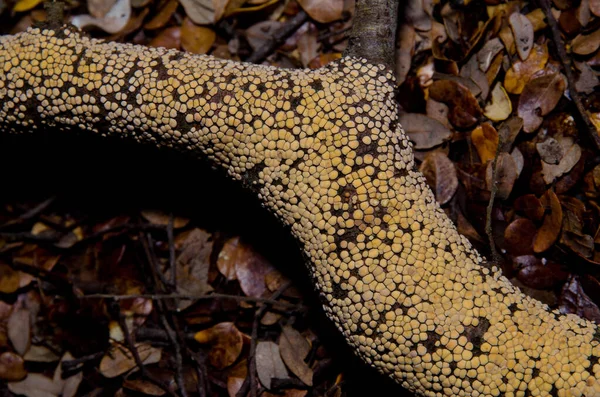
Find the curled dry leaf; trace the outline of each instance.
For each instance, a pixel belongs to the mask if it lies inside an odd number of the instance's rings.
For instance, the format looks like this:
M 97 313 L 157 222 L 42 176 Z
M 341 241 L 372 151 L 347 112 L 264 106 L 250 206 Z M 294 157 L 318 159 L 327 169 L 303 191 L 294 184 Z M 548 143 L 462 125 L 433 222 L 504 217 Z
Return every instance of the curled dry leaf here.
M 183 22 L 181 28 L 181 46 L 183 50 L 197 54 L 205 54 L 209 51 L 216 39 L 216 33 L 210 28 L 194 24 L 192 20 L 186 17 Z
M 534 74 L 545 68 L 548 61 L 549 56 L 547 44 L 545 43 L 541 45 L 535 44 L 528 58 L 524 61 L 516 61 L 506 73 L 504 81 L 504 87 L 507 92 L 511 94 L 521 94 L 526 84 Z
M 137 366 L 133 355 L 129 349 L 120 343 L 112 343 L 110 350 L 104 355 L 100 363 L 99 369 L 101 374 L 108 378 L 113 378 L 137 368 Z M 135 346 L 139 355 L 141 362 L 146 365 L 153 364 L 159 362 L 162 354 L 161 350 L 153 347 L 145 343 L 137 343 Z
M 580 159 L 582 154 L 581 147 L 575 143 L 573 138 L 568 136 L 566 137 L 560 135 L 557 140 L 563 154 L 558 163 L 556 164 L 550 164 L 544 161 L 542 163 L 542 172 L 543 178 L 546 184 L 550 184 L 557 178 L 570 171 L 577 163 Z
M 131 15 L 131 7 L 130 0 L 117 0 L 107 14 L 102 18 L 96 18 L 87 14 L 75 16 L 71 18 L 71 23 L 75 26 L 81 29 L 90 26 L 95 26 L 103 30 L 108 33 L 116 33 L 125 27 Z
M 533 78 L 526 85 L 519 99 L 518 110 L 518 114 L 523 120 L 523 127 L 524 131 L 529 133 L 535 131 L 541 124 L 543 120 L 542 116 L 544 116 L 554 109 L 564 92 L 566 85 L 565 80 L 561 74 L 549 72 Z
M 490 102 L 485 106 L 484 111 L 484 115 L 489 119 L 493 121 L 502 121 L 508 118 L 512 112 L 512 103 L 507 93 L 499 81 L 494 87 L 491 94 Z
M 243 335 L 232 322 L 222 322 L 210 328 L 198 332 L 194 335 L 194 339 L 199 343 L 204 344 L 210 344 L 211 346 L 208 356 L 209 361 L 211 365 L 218 369 L 223 369 L 233 364 L 240 355 L 243 347 Z
M 541 198 L 542 205 L 548 209 L 544 217 L 543 223 L 538 232 L 535 238 L 533 247 L 535 253 L 540 253 L 549 249 L 557 239 L 561 230 L 563 215 L 562 208 L 559 200 L 555 193 L 551 190 L 547 190 Z
M 504 241 L 507 251 L 511 254 L 516 256 L 533 254 L 533 242 L 537 229 L 536 225 L 530 220 L 526 218 L 518 218 L 508 225 L 504 232 Z
M 450 107 L 449 120 L 454 126 L 460 128 L 468 128 L 473 126 L 478 120 L 482 113 L 482 111 L 474 95 L 463 85 L 454 81 L 448 80 L 436 80 L 429 88 L 429 93 L 432 99 L 437 101 L 446 103 Z
M 24 367 L 24 361 L 22 357 L 17 354 L 13 352 L 6 351 L 0 355 L 0 380 L 5 381 L 19 381 L 23 379 L 27 376 L 27 372 Z
M 445 153 L 436 150 L 427 154 L 420 167 L 420 171 L 424 174 L 429 184 L 434 188 L 436 199 L 440 204 L 446 204 L 454 195 L 458 187 L 458 181 L 455 166 Z
M 425 115 L 416 113 L 404 113 L 400 115 L 400 122 L 404 130 L 408 135 L 410 139 L 414 144 L 414 149 L 428 149 L 441 144 L 451 137 L 452 133 L 448 128 L 438 121 L 431 118 Z
M 288 374 L 281 357 L 278 345 L 273 342 L 267 341 L 268 342 L 262 341 L 257 343 L 256 352 L 256 368 L 259 380 L 265 388 L 270 389 L 272 380 L 273 378 L 282 379 L 288 378 Z
M 344 0 L 298 0 L 299 4 L 310 17 L 316 21 L 322 23 L 329 23 L 341 19 L 344 8 Z
M 532 48 L 534 37 L 534 32 L 533 25 L 525 15 L 515 12 L 509 16 L 509 23 L 513 33 L 517 50 L 519 57 L 523 61 L 527 59 Z
M 509 153 L 501 152 L 498 157 L 496 168 L 496 181 L 497 190 L 496 197 L 502 200 L 507 199 L 512 191 L 514 184 L 518 177 L 517 167 L 513 158 Z M 488 190 L 491 190 L 493 179 L 493 160 L 487 163 L 486 172 L 486 183 Z
M 283 327 L 279 343 L 279 347 L 281 356 L 288 369 L 295 375 L 305 384 L 308 386 L 312 386 L 313 382 L 313 371 L 304 361 L 310 350 L 310 344 L 300 333 L 290 326 L 288 325 Z
M 482 164 L 484 164 L 495 158 L 496 152 L 498 147 L 499 141 L 498 133 L 492 125 L 488 123 L 483 123 L 474 129 L 471 134 L 471 139 L 473 144 L 476 148 Z

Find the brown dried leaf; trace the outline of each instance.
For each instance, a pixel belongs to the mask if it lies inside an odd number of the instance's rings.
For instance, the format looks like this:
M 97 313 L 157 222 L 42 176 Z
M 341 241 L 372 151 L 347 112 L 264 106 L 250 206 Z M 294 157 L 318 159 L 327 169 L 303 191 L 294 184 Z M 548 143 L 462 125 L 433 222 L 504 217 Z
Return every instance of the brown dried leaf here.
M 194 24 L 192 20 L 186 17 L 183 22 L 181 28 L 181 46 L 183 50 L 196 54 L 206 54 L 211 48 L 216 38 L 216 33 L 210 28 Z
M 504 238 L 507 251 L 516 256 L 533 254 L 533 243 L 537 228 L 533 222 L 526 218 L 519 218 L 510 223 L 504 231 Z
M 88 14 L 78 15 L 71 18 L 71 23 L 81 29 L 90 26 L 95 26 L 103 30 L 108 33 L 116 33 L 122 30 L 126 26 L 131 14 L 131 9 L 130 0 L 117 0 L 107 14 L 101 18 L 96 18 Z
M 436 150 L 428 153 L 420 166 L 420 170 L 426 177 L 430 186 L 435 186 L 435 190 L 436 200 L 442 205 L 447 203 L 454 195 L 458 187 L 458 181 L 456 171 L 454 164 L 450 161 L 445 153 Z
M 551 289 L 556 286 L 556 285 L 565 281 L 569 274 L 563 271 L 558 264 L 545 260 L 544 260 L 532 255 L 517 256 L 513 260 L 513 264 L 518 272 L 517 275 L 518 280 L 529 287 L 542 290 L 545 289 Z
M 96 18 L 103 18 L 110 10 L 116 2 L 116 0 L 89 0 L 87 3 L 89 14 Z
M 585 35 L 581 34 L 574 38 L 571 44 L 572 46 L 572 50 L 575 54 L 582 55 L 589 55 L 597 51 L 600 46 L 600 29 L 595 29 L 592 33 Z
M 196 24 L 201 25 L 207 25 L 211 24 L 215 22 L 215 12 L 213 4 L 213 0 L 180 0 L 180 2 L 184 8 L 188 17 Z
M 288 373 L 281 357 L 278 345 L 273 342 L 267 341 L 261 341 L 257 343 L 256 352 L 256 368 L 259 380 L 265 388 L 270 389 L 271 387 L 271 382 L 273 378 L 282 379 L 288 378 Z
M 181 45 L 181 28 L 177 26 L 173 26 L 162 30 L 148 43 L 149 46 L 154 47 L 161 47 L 169 49 L 180 49 Z
M 123 387 L 129 390 L 151 396 L 162 396 L 166 394 L 164 390 L 160 387 L 149 381 L 142 379 L 125 379 L 123 382 Z
M 414 113 L 402 113 L 399 120 L 404 130 L 414 144 L 414 149 L 428 149 L 441 144 L 451 137 L 452 132 L 440 122 L 422 114 Z
M 194 339 L 199 343 L 204 344 L 208 343 L 212 345 L 208 355 L 209 361 L 211 365 L 218 369 L 223 369 L 231 365 L 237 360 L 241 353 L 243 346 L 243 335 L 232 322 L 222 322 L 210 328 L 198 332 L 194 335 Z
M 0 355 L 0 380 L 5 381 L 19 381 L 23 379 L 27 376 L 27 372 L 24 367 L 24 361 L 22 357 L 15 353 L 7 351 Z
M 297 43 L 298 50 L 300 54 L 300 58 L 303 66 L 307 67 L 314 58 L 318 57 L 319 52 L 320 44 L 318 40 L 318 31 L 314 24 L 310 23 L 307 23 L 308 28 L 299 36 Z
M 502 86 L 499 81 L 494 87 L 491 94 L 490 102 L 485 106 L 484 111 L 484 115 L 489 119 L 493 121 L 502 121 L 507 119 L 511 115 L 512 111 L 512 103 L 506 91 Z
M 548 73 L 532 79 L 527 83 L 519 99 L 518 110 L 518 114 L 523 120 L 523 128 L 526 133 L 534 132 L 541 124 L 543 120 L 542 116 L 544 116 L 554 109 L 564 92 L 566 86 L 564 77 L 559 73 Z
M 9 339 L 15 351 L 22 356 L 29 348 L 31 340 L 31 319 L 29 310 L 22 308 L 14 310 L 8 319 L 7 326 L 7 331 Z
M 242 246 L 240 246 L 240 242 L 239 237 L 229 238 L 224 244 L 223 247 L 219 253 L 216 264 L 219 271 L 229 281 L 237 279 L 235 269 L 235 265 L 238 259 L 238 255 L 242 252 Z
M 248 43 L 254 51 L 258 50 L 260 47 L 264 46 L 267 41 L 271 40 L 274 33 L 281 27 L 282 23 L 278 21 L 270 20 L 265 20 L 267 21 L 262 21 L 255 24 L 246 29 L 245 34 Z
M 110 350 L 105 354 L 100 363 L 99 370 L 102 375 L 108 378 L 113 378 L 137 368 L 137 366 L 133 355 L 129 349 L 120 343 L 113 343 Z M 146 365 L 156 363 L 160 360 L 162 354 L 161 350 L 144 343 L 137 343 L 135 346 L 142 362 Z
M 29 397 L 56 397 L 60 395 L 62 391 L 62 386 L 56 383 L 51 379 L 38 373 L 29 373 L 26 378 L 18 382 L 8 382 L 8 389 L 13 393 Z
M 512 156 L 509 153 L 501 152 L 498 157 L 496 169 L 496 180 L 497 192 L 496 194 L 497 198 L 502 200 L 507 199 L 512 191 L 515 182 L 518 177 L 517 166 Z M 490 190 L 493 182 L 493 160 L 487 163 L 486 172 L 486 185 L 488 190 Z
M 487 41 L 481 49 L 477 54 L 477 59 L 480 71 L 487 72 L 490 67 L 498 54 L 505 48 L 499 38 L 494 38 L 494 39 Z
M 561 148 L 563 153 L 564 153 L 558 164 L 553 165 L 543 161 L 542 164 L 542 172 L 544 181 L 548 184 L 552 183 L 556 178 L 570 171 L 577 163 L 580 159 L 582 154 L 581 148 L 578 144 L 574 143 L 574 139 L 570 137 L 559 136 L 557 141 Z
M 416 39 L 416 33 L 413 27 L 407 24 L 401 24 L 398 29 L 398 47 L 396 51 L 396 72 L 397 84 L 400 85 L 404 82 L 410 70 Z
M 5 263 L 0 261 L 0 293 L 10 294 L 16 291 L 20 286 L 20 282 L 21 278 L 20 276 L 20 272 L 13 269 L 12 267 Z
M 564 153 L 563 149 L 559 142 L 553 138 L 549 137 L 545 140 L 537 143 L 536 146 L 537 151 L 543 161 L 549 164 L 558 164 L 563 157 Z
M 509 16 L 509 23 L 513 33 L 518 54 L 521 60 L 525 61 L 528 57 L 533 45 L 534 33 L 533 25 L 525 15 L 515 12 Z
M 547 44 L 540 45 L 535 44 L 526 61 L 516 61 L 506 73 L 504 81 L 504 87 L 507 92 L 513 94 L 521 94 L 525 86 L 534 74 L 543 69 L 547 65 L 549 54 Z
M 468 128 L 474 125 L 482 114 L 482 111 L 475 97 L 465 86 L 454 81 L 446 80 L 436 80 L 429 88 L 429 93 L 432 99 L 445 103 L 450 107 L 449 120 L 453 125 L 459 128 Z
M 153 18 L 144 25 L 144 28 L 149 30 L 158 29 L 164 27 L 171 18 L 177 9 L 179 4 L 177 0 L 169 0 L 158 12 L 154 14 Z
M 163 212 L 156 210 L 142 210 L 141 213 L 142 217 L 152 224 L 166 226 L 169 224 L 170 216 Z M 175 216 L 173 222 L 173 227 L 176 229 L 186 227 L 190 220 L 179 216 Z
M 482 164 L 484 164 L 491 160 L 493 160 L 495 157 L 499 142 L 498 132 L 496 130 L 490 123 L 483 123 L 474 129 L 471 134 L 471 139 L 473 144 L 476 148 Z
M 283 360 L 289 370 L 308 386 L 312 386 L 313 382 L 313 371 L 304 361 L 310 350 L 310 344 L 300 333 L 290 326 L 286 324 L 283 328 L 279 343 L 280 353 Z
M 327 23 L 342 19 L 342 13 L 344 9 L 344 0 L 298 0 L 299 4 L 310 17 L 316 21 L 322 23 Z
M 563 288 L 559 300 L 559 310 L 563 313 L 573 313 L 581 317 L 600 324 L 600 310 L 596 304 L 592 301 L 584 291 L 577 276 L 572 276 Z
M 523 126 L 523 121 L 519 116 L 514 116 L 502 123 L 498 129 L 499 139 L 501 144 L 500 151 L 505 152 L 509 152 L 518 134 L 521 130 Z
M 590 10 L 595 16 L 600 17 L 600 0 L 589 0 L 589 6 Z
M 552 246 L 559 236 L 561 229 L 563 216 L 562 207 L 558 198 L 552 190 L 548 190 L 544 194 L 541 199 L 542 206 L 549 208 L 549 209 L 545 215 L 543 223 L 534 241 L 534 253 L 540 253 L 546 251 Z
M 531 194 L 527 194 L 517 198 L 513 203 L 514 209 L 520 212 L 525 214 L 528 218 L 535 221 L 539 221 L 543 218 L 545 211 L 544 207 L 539 199 L 535 195 Z
M 177 282 L 177 292 L 181 294 L 199 295 L 203 295 L 212 290 L 212 288 L 208 283 L 208 273 L 210 265 L 210 256 L 212 252 L 213 243 L 210 234 L 200 229 L 196 228 L 187 233 L 181 247 L 181 252 L 176 260 Z M 182 309 L 191 305 L 193 301 L 179 301 L 179 308 Z

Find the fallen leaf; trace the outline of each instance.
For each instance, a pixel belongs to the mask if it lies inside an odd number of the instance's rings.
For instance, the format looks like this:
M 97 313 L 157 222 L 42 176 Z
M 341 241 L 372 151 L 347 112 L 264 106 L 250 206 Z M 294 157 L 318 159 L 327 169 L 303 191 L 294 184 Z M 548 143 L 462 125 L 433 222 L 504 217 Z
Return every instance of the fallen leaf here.
M 29 397 L 56 397 L 60 395 L 62 391 L 62 385 L 55 383 L 52 379 L 37 373 L 29 373 L 24 380 L 17 382 L 8 382 L 8 389 L 13 393 Z
M 542 206 L 549 208 L 544 217 L 543 223 L 536 236 L 534 242 L 534 253 L 540 253 L 546 251 L 552 246 L 559 236 L 561 229 L 563 216 L 562 207 L 558 198 L 552 190 L 548 190 L 544 194 L 541 199 Z
M 559 142 L 555 139 L 549 136 L 546 140 L 537 143 L 536 146 L 537 151 L 541 158 L 545 163 L 552 164 L 558 164 L 563 157 L 564 153 L 563 149 Z
M 215 11 L 213 5 L 213 0 L 180 0 L 181 5 L 185 8 L 186 14 L 195 24 L 202 25 L 207 25 L 211 24 L 215 22 Z
M 181 46 L 183 50 L 196 54 L 206 54 L 211 48 L 216 38 L 216 33 L 210 28 L 194 24 L 190 18 L 186 17 L 181 26 Z
M 152 30 L 162 28 L 167 24 L 179 6 L 179 2 L 176 0 L 170 0 L 160 8 L 148 22 L 144 24 L 144 29 Z
M 600 0 L 589 0 L 589 6 L 590 10 L 595 16 L 600 17 Z
M 543 120 L 542 116 L 548 114 L 556 105 L 562 96 L 566 87 L 565 80 L 560 73 L 548 73 L 532 79 L 527 83 L 519 99 L 518 110 L 518 114 L 523 120 L 523 130 L 528 133 L 533 132 L 540 126 Z
M 496 169 L 496 182 L 497 190 L 496 197 L 502 200 L 507 199 L 512 191 L 515 182 L 518 176 L 516 165 L 513 158 L 509 153 L 501 152 L 498 157 Z M 486 181 L 487 189 L 491 190 L 493 179 L 493 161 L 487 162 L 486 173 Z
M 498 127 L 498 131 L 499 141 L 501 146 L 500 151 L 504 152 L 508 152 L 510 151 L 515 140 L 521 130 L 523 126 L 523 120 L 517 116 L 513 116 L 504 122 Z
M 484 111 L 484 115 L 489 119 L 493 121 L 502 121 L 506 119 L 511 115 L 512 111 L 512 104 L 510 99 L 502 84 L 498 82 L 494 87 L 491 94 L 490 102 L 485 106 Z
M 38 6 L 42 1 L 43 0 L 18 0 L 13 7 L 13 12 L 23 12 L 28 11 Z
M 164 226 L 168 225 L 170 221 L 170 215 L 161 211 L 155 210 L 142 210 L 140 213 L 142 217 L 152 224 Z M 178 229 L 187 226 L 190 220 L 179 216 L 175 216 L 173 220 L 173 225 L 174 229 Z
M 516 198 L 513 205 L 515 210 L 521 212 L 530 219 L 536 221 L 540 221 L 544 216 L 545 211 L 544 207 L 539 199 L 533 194 L 527 194 Z
M 278 21 L 266 20 L 267 21 L 262 21 L 255 24 L 246 29 L 245 34 L 248 43 L 254 51 L 255 51 L 264 46 L 266 42 L 271 40 L 273 36 L 274 32 L 280 29 L 282 23 Z
M 20 286 L 20 282 L 21 278 L 20 276 L 20 272 L 13 269 L 12 267 L 5 263 L 0 261 L 0 292 L 6 294 L 10 294 L 16 291 Z
M 61 387 L 61 397 L 75 397 L 80 384 L 83 379 L 83 372 L 79 371 L 76 373 L 69 376 L 65 376 L 62 369 L 62 363 L 73 360 L 74 358 L 69 352 L 63 353 L 63 355 L 58 365 L 55 370 L 53 378 L 53 382 Z
M 318 29 L 311 23 L 307 23 L 308 28 L 302 33 L 298 39 L 297 44 L 298 51 L 300 54 L 300 59 L 304 67 L 307 67 L 314 58 L 318 57 L 320 45 L 318 38 Z
M 259 380 L 266 389 L 271 389 L 271 383 L 273 378 L 282 379 L 288 378 L 288 374 L 285 366 L 281 358 L 281 357 L 278 345 L 273 342 L 267 341 L 259 341 L 256 348 L 256 368 Z
M 478 120 L 482 113 L 482 111 L 476 99 L 470 91 L 465 86 L 454 81 L 446 80 L 436 80 L 429 88 L 429 93 L 432 99 L 445 103 L 450 107 L 449 120 L 454 126 L 461 128 L 468 128 L 473 126 Z
M 221 250 L 218 255 L 216 264 L 219 271 L 229 281 L 236 280 L 237 278 L 235 270 L 235 265 L 238 259 L 238 256 L 243 248 L 240 246 L 240 242 L 239 237 L 235 237 L 227 240 L 224 244 Z
M 213 289 L 208 283 L 208 273 L 210 265 L 210 259 L 213 245 L 210 234 L 200 229 L 196 228 L 185 234 L 185 238 L 181 244 L 181 251 L 176 260 L 177 292 L 181 294 L 197 295 L 202 296 Z M 194 302 L 188 300 L 178 302 L 178 307 L 182 309 L 190 306 Z M 168 280 L 170 276 L 166 274 L 165 276 Z
M 534 74 L 545 68 L 549 56 L 547 44 L 539 45 L 535 43 L 533 49 L 530 53 L 529 57 L 524 61 L 516 61 L 506 73 L 504 80 L 504 87 L 507 92 L 511 94 L 521 94 L 526 84 L 527 84 Z
M 505 48 L 499 38 L 494 38 L 494 39 L 487 41 L 481 49 L 477 54 L 477 59 L 480 70 L 484 72 L 488 71 L 497 54 L 498 54 Z
M 515 12 L 509 16 L 509 23 L 513 33 L 518 54 L 521 60 L 525 61 L 528 57 L 533 45 L 534 33 L 533 25 L 525 15 Z
M 523 155 L 520 150 L 516 147 L 515 147 L 510 154 L 514 161 L 516 166 L 517 172 L 517 176 L 520 176 L 525 164 L 525 160 Z
M 139 393 L 146 395 L 153 396 L 162 396 L 166 394 L 166 393 L 162 388 L 155 384 L 149 381 L 142 379 L 125 379 L 123 382 L 123 388 Z
M 320 23 L 329 23 L 341 19 L 344 8 L 344 0 L 297 0 L 300 5 L 311 18 Z
M 454 165 L 443 152 L 437 150 L 428 153 L 420 166 L 420 170 L 426 178 L 430 186 L 434 187 L 436 199 L 442 205 L 447 203 L 454 195 L 458 187 L 458 181 L 455 167 Z
M 89 0 L 87 3 L 88 10 L 93 17 L 99 18 L 103 18 L 110 10 L 115 4 L 116 0 Z
M 600 324 L 600 310 L 596 304 L 592 301 L 584 291 L 579 281 L 579 276 L 572 276 L 563 288 L 559 300 L 559 309 L 562 314 L 572 313 Z
M 313 386 L 313 371 L 304 361 L 310 350 L 310 345 L 306 339 L 297 331 L 290 326 L 288 325 L 283 327 L 279 343 L 279 346 L 281 357 L 289 370 L 295 375 L 305 384 L 308 386 Z
M 117 0 L 107 14 L 102 18 L 96 18 L 88 14 L 73 16 L 70 22 L 75 26 L 81 29 L 90 26 L 95 26 L 103 30 L 108 33 L 117 33 L 125 27 L 131 15 L 131 9 L 130 0 Z
M 273 266 L 261 255 L 253 250 L 248 245 L 242 244 L 236 264 L 236 276 L 240 284 L 241 289 L 247 296 L 256 297 L 261 297 L 266 291 L 266 276 L 274 270 Z
M 509 224 L 504 231 L 504 241 L 507 251 L 512 255 L 516 256 L 533 254 L 533 242 L 537 229 L 536 225 L 530 220 L 526 218 L 518 218 Z
M 13 352 L 6 351 L 0 354 L 0 380 L 5 381 L 19 381 L 23 379 L 27 376 L 27 372 L 24 367 L 24 361 L 22 357 L 17 354 Z
M 211 365 L 218 369 L 223 369 L 233 364 L 241 354 L 243 346 L 243 335 L 232 322 L 222 322 L 210 328 L 198 332 L 194 335 L 194 339 L 199 343 L 204 344 L 210 344 L 211 348 L 208 354 L 208 358 Z
M 30 347 L 24 356 L 24 360 L 32 362 L 45 362 L 47 363 L 59 361 L 60 357 L 50 349 L 48 347 L 41 345 L 31 345 Z
M 589 55 L 597 51 L 600 46 L 600 29 L 595 29 L 592 33 L 585 35 L 581 34 L 574 38 L 571 43 L 571 48 L 574 53 L 580 55 Z
M 398 45 L 396 53 L 396 71 L 397 85 L 401 85 L 405 80 L 410 70 L 414 48 L 416 40 L 416 33 L 413 27 L 408 24 L 401 24 L 398 28 Z
M 575 61 L 574 64 L 579 71 L 575 84 L 576 90 L 581 93 L 590 94 L 600 85 L 600 81 L 598 77 L 594 71 L 591 66 L 586 63 L 580 62 Z
M 15 351 L 20 355 L 24 355 L 29 348 L 31 341 L 31 323 L 29 310 L 21 308 L 14 310 L 8 319 L 7 326 L 7 331 L 9 339 Z
M 452 132 L 440 122 L 422 114 L 414 113 L 401 113 L 399 121 L 409 138 L 414 144 L 414 149 L 428 149 L 441 144 L 451 137 Z
M 110 349 L 103 357 L 100 363 L 99 369 L 101 374 L 108 378 L 112 378 L 128 372 L 133 369 L 137 368 L 137 366 L 133 355 L 129 349 L 120 343 L 113 342 Z M 137 343 L 135 346 L 139 355 L 141 362 L 146 365 L 157 363 L 161 357 L 162 351 L 145 343 Z
M 564 282 L 569 275 L 567 272 L 563 271 L 557 263 L 549 261 L 544 258 L 542 259 L 532 255 L 526 255 L 522 256 L 518 256 L 513 259 L 513 263 L 517 271 L 517 278 L 524 284 L 529 287 L 537 289 L 552 289 L 557 285 Z
M 471 139 L 473 144 L 476 148 L 482 164 L 484 164 L 495 158 L 499 142 L 498 132 L 496 130 L 490 123 L 483 123 L 474 129 L 471 134 Z
M 559 137 L 558 143 L 562 150 L 563 154 L 558 164 L 550 164 L 546 162 L 542 162 L 542 173 L 544 181 L 548 184 L 552 183 L 556 178 L 570 171 L 577 163 L 581 157 L 582 153 L 581 148 L 578 144 L 574 143 L 574 139 L 571 137 Z

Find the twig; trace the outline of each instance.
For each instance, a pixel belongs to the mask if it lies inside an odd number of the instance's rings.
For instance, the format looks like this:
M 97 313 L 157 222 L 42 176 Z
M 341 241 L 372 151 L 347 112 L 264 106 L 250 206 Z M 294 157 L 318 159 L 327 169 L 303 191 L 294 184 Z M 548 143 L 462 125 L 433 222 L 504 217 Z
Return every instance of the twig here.
M 396 35 L 398 16 L 398 0 L 357 0 L 353 26 L 347 48 L 343 56 L 366 58 L 370 63 L 377 64 L 383 64 L 390 70 L 394 70 L 394 59 Z
M 52 196 L 47 199 L 43 201 L 31 209 L 25 212 L 16 218 L 12 219 L 5 223 L 0 226 L 0 230 L 23 222 L 31 219 L 35 217 L 46 209 L 56 200 L 56 196 Z
M 549 0 L 538 0 L 540 7 L 544 13 L 551 31 L 551 37 L 556 49 L 560 61 L 564 70 L 567 80 L 571 98 L 575 104 L 578 114 L 585 125 L 588 136 L 593 143 L 597 151 L 600 151 L 600 137 L 594 125 L 591 121 L 582 102 L 582 99 L 575 86 L 575 80 L 571 66 L 571 60 L 568 56 L 565 49 L 565 45 L 560 32 L 557 21 L 552 13 Z
M 263 61 L 279 47 L 289 37 L 303 24 L 308 20 L 308 15 L 301 9 L 296 15 L 284 23 L 281 28 L 274 33 L 271 38 L 267 40 L 264 44 L 250 55 L 246 60 L 246 62 L 259 63 Z
M 486 218 L 485 231 L 489 242 L 492 260 L 492 264 L 499 266 L 501 262 L 501 257 L 497 251 L 493 235 L 492 222 L 493 210 L 495 198 L 498 190 L 497 181 L 497 166 L 499 155 L 501 151 L 501 147 L 500 136 L 499 140 L 494 158 L 492 162 L 492 180 L 490 190 L 490 197 L 486 212 Z
M 175 288 L 177 284 L 176 263 L 175 256 L 174 231 L 174 216 L 171 212 L 169 216 L 169 221 L 167 227 L 167 235 L 169 250 L 169 266 L 171 273 L 171 278 L 170 283 L 172 288 Z

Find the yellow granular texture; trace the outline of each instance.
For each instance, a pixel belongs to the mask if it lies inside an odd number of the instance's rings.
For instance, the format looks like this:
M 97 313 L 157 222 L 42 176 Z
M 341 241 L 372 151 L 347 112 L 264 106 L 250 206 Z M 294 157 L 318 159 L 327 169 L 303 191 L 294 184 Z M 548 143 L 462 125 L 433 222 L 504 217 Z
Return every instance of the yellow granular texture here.
M 383 67 L 348 57 L 318 70 L 286 70 L 227 61 L 173 51 L 91 40 L 67 29 L 55 31 L 33 29 L 20 35 L 0 37 L 0 131 L 15 132 L 41 129 L 84 130 L 103 135 L 121 135 L 140 141 L 202 154 L 224 168 L 230 176 L 252 187 L 271 211 L 288 226 L 302 244 L 317 289 L 323 297 L 325 310 L 364 361 L 422 396 L 600 396 L 600 333 L 596 325 L 572 315 L 562 315 L 523 294 L 496 270 L 481 267 L 482 259 L 440 209 L 422 175 L 415 170 L 411 147 L 398 122 L 393 76 Z

